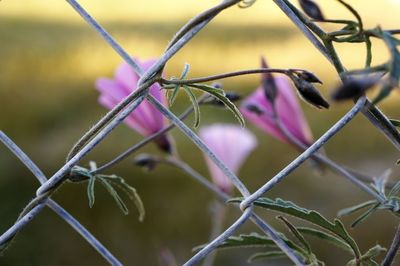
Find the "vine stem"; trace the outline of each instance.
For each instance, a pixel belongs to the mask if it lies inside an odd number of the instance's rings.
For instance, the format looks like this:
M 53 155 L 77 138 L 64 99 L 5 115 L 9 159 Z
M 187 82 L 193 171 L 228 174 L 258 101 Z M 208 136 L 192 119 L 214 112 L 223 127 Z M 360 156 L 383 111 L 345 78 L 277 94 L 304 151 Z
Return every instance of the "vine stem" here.
M 306 160 L 311 157 L 332 137 L 337 133 L 349 122 L 364 108 L 366 101 L 366 97 L 361 97 L 353 107 L 333 126 L 327 131 L 316 141 L 306 150 L 271 179 L 254 193 L 242 201 L 241 205 L 241 209 L 244 210 L 249 206 L 256 200 L 273 187 L 294 170 L 299 166 Z
M 295 69 L 286 69 L 266 68 L 260 68 L 256 69 L 253 69 L 237 71 L 225 73 L 203 77 L 196 78 L 190 79 L 183 79 L 185 80 L 174 79 L 169 80 L 162 78 L 161 77 L 160 82 L 163 84 L 186 85 L 195 83 L 199 83 L 217 80 L 233 77 L 252 74 L 269 73 L 278 73 L 286 75 L 290 77 L 292 71 L 303 71 L 305 70 Z

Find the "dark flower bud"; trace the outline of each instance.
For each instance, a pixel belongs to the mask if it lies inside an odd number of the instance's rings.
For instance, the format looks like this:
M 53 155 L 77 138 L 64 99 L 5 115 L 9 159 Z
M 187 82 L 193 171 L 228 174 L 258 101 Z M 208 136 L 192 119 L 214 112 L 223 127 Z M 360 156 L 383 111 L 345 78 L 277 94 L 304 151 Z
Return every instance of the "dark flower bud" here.
M 277 86 L 274 78 L 272 74 L 270 73 L 263 73 L 262 76 L 262 85 L 265 97 L 271 104 L 274 104 L 277 94 Z M 261 67 L 264 68 L 268 68 L 268 66 L 264 57 L 261 57 Z
M 345 80 L 343 84 L 339 85 L 334 91 L 332 94 L 332 98 L 336 101 L 340 101 L 345 100 L 357 98 L 363 95 L 367 90 L 371 88 L 377 83 L 379 79 L 375 78 L 368 77 L 364 77 L 362 78 L 349 78 Z
M 137 156 L 136 156 L 133 162 L 136 165 L 142 167 L 148 171 L 150 171 L 154 170 L 157 165 L 158 161 L 157 160 L 154 156 L 147 154 L 141 154 Z
M 261 110 L 257 105 L 251 104 L 249 104 L 245 106 L 246 109 L 251 112 L 256 114 L 257 115 L 262 115 L 264 113 L 263 110 Z
M 313 84 L 296 76 L 291 77 L 298 92 L 302 99 L 306 102 L 319 109 L 325 108 L 328 109 L 330 105 L 329 104 L 323 97 L 319 91 L 315 88 Z
M 300 0 L 299 2 L 301 7 L 306 14 L 311 18 L 315 20 L 322 21 L 324 20 L 324 17 L 321 10 L 317 4 L 312 0 Z
M 171 154 L 172 150 L 172 148 L 171 139 L 166 135 L 164 134 L 157 137 L 153 140 L 159 149 L 167 153 Z
M 322 84 L 322 82 L 314 73 L 306 71 L 296 71 L 295 74 L 300 78 L 311 83 L 318 83 Z

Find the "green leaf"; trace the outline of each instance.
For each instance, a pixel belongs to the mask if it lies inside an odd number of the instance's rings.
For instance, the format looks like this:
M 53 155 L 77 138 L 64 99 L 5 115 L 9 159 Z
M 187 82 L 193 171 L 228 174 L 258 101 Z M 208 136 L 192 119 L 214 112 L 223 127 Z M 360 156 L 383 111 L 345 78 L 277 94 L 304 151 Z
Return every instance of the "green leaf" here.
M 108 181 L 103 178 L 99 177 L 98 179 L 104 186 L 110 194 L 114 199 L 117 205 L 125 215 L 129 214 L 129 211 L 124 202 L 120 197 L 113 187 L 112 187 Z
M 297 230 L 303 234 L 319 238 L 320 239 L 328 242 L 342 249 L 351 253 L 352 253 L 352 249 L 351 248 L 347 243 L 340 239 L 330 234 L 320 230 L 312 228 L 304 227 L 297 227 Z
M 233 248 L 254 247 L 276 247 L 276 245 L 269 237 L 256 233 L 252 233 L 247 235 L 246 234 L 242 234 L 238 236 L 231 236 L 220 245 L 219 244 L 218 248 Z M 203 245 L 193 248 L 193 252 L 200 249 L 205 246 Z
M 371 214 L 377 210 L 380 205 L 380 203 L 376 203 L 373 207 L 368 210 L 358 217 L 351 225 L 352 228 L 356 227 L 358 225 L 366 220 Z
M 229 100 L 225 95 L 225 93 L 222 89 L 218 89 L 214 87 L 202 84 L 190 84 L 189 86 L 206 92 L 210 94 L 222 102 L 234 115 L 237 119 L 243 128 L 245 126 L 245 122 L 243 117 L 241 113 L 234 103 Z
M 89 207 L 92 208 L 95 202 L 95 196 L 94 189 L 96 178 L 93 176 L 92 175 L 89 179 L 87 189 L 87 193 L 89 201 Z
M 337 215 L 340 217 L 347 215 L 348 215 L 357 211 L 375 204 L 378 203 L 376 200 L 372 200 L 370 201 L 364 202 L 360 204 L 343 209 L 339 211 Z
M 390 169 L 388 169 L 378 178 L 374 178 L 373 187 L 376 191 L 378 193 L 384 198 L 386 198 L 385 187 L 386 189 L 386 184 L 392 172 Z
M 286 258 L 286 254 L 282 251 L 278 250 L 271 251 L 256 253 L 254 254 L 249 257 L 248 262 L 250 263 L 263 260 L 268 260 L 275 259 Z
M 376 245 L 368 250 L 365 254 L 363 254 L 361 258 L 362 260 L 366 259 L 370 259 L 378 256 L 385 252 L 386 252 L 386 248 L 383 247 L 379 245 Z
M 173 90 L 172 95 L 169 94 L 169 90 L 167 90 L 167 96 L 169 104 L 169 106 L 172 106 L 174 103 L 178 94 L 179 90 L 181 86 L 182 85 L 176 84 L 178 85 L 172 85 Z M 183 70 L 180 77 L 180 80 L 182 80 L 186 78 L 190 68 L 190 65 L 186 63 L 185 64 Z M 165 85 L 164 88 L 167 88 Z
M 399 192 L 400 188 L 400 181 L 397 181 L 399 182 L 395 182 L 397 183 L 393 186 L 388 195 L 388 198 L 392 198 L 390 197 L 394 196 Z
M 174 103 L 178 94 L 180 87 L 180 85 L 176 85 L 173 90 L 171 95 L 168 94 L 168 98 L 169 106 L 171 107 Z
M 200 122 L 200 108 L 195 95 L 193 93 L 189 88 L 187 85 L 182 86 L 189 97 L 193 106 L 195 119 L 194 126 L 192 127 L 196 128 L 199 126 Z
M 400 76 L 400 53 L 397 49 L 397 44 L 399 40 L 393 37 L 390 33 L 385 31 L 381 31 L 381 33 L 390 52 L 392 57 L 391 59 L 390 66 L 390 74 L 389 72 L 390 77 L 395 83 L 396 86 L 399 86 Z
M 143 222 L 145 215 L 145 210 L 144 205 L 140 197 L 135 188 L 131 186 L 127 183 L 125 181 L 122 177 L 115 175 L 98 175 L 105 179 L 109 180 L 114 183 L 112 184 L 117 187 L 127 195 L 130 199 L 130 200 L 134 201 L 136 207 L 137 207 L 139 214 L 139 221 Z
M 275 248 L 277 247 L 273 240 L 266 236 L 256 233 L 252 233 L 247 235 L 246 234 L 242 234 L 238 236 L 231 236 L 217 247 L 219 248 L 237 248 L 260 247 Z M 298 252 L 303 257 L 307 255 L 307 254 L 303 249 L 293 242 L 285 237 L 283 234 L 280 234 L 281 239 L 292 249 Z M 206 245 L 201 245 L 194 248 L 193 247 L 193 251 L 198 251 Z
M 358 257 L 360 256 L 360 252 L 358 247 L 356 243 L 344 227 L 341 221 L 336 218 L 333 223 L 329 221 L 319 213 L 315 211 L 302 208 L 289 201 L 286 201 L 278 198 L 274 200 L 267 198 L 260 198 L 253 202 L 254 205 L 260 207 L 281 212 L 307 221 L 311 223 L 321 227 L 333 233 L 337 236 L 344 240 L 352 249 L 355 256 Z M 241 202 L 244 198 L 236 198 L 229 201 L 230 202 Z
M 359 261 L 362 264 L 360 265 L 378 266 L 379 264 L 375 261 L 372 259 L 380 255 L 387 250 L 383 247 L 379 245 L 376 245 L 368 250 L 367 252 L 362 255 Z M 349 266 L 357 265 L 356 260 L 354 259 L 347 264 Z
M 312 253 L 311 248 L 309 244 L 305 239 L 302 234 L 298 231 L 294 225 L 289 222 L 286 218 L 282 216 L 278 216 L 277 218 L 284 222 L 287 227 L 291 232 L 299 241 L 303 246 L 309 255 L 313 254 Z
M 390 122 L 394 125 L 392 126 L 400 127 L 400 120 L 392 119 L 390 119 Z
M 389 96 L 392 90 L 393 90 L 393 86 L 392 85 L 388 83 L 389 84 L 384 84 L 380 90 L 377 96 L 373 99 L 372 103 L 375 104 L 377 104 L 384 99 Z

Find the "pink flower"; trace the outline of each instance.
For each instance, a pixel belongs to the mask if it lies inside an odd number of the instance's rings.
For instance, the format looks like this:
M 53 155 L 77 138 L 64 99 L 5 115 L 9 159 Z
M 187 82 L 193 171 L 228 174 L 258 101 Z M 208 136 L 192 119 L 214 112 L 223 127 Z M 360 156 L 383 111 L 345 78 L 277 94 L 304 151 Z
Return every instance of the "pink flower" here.
M 293 88 L 287 77 L 281 76 L 273 77 L 277 91 L 276 90 L 275 106 L 277 114 L 277 117 L 285 128 L 302 143 L 307 146 L 311 145 L 313 141 L 313 137 L 311 131 L 300 106 Z M 262 85 L 242 102 L 240 110 L 244 116 L 262 130 L 284 142 L 291 143 L 276 125 L 273 117 L 273 107 L 271 103 L 265 96 L 265 91 L 269 89 L 262 86 L 272 86 L 270 82 L 264 82 L 267 77 L 264 75 Z
M 224 124 L 217 124 L 210 126 L 201 128 L 199 132 L 200 137 L 208 146 L 225 164 L 229 168 L 236 174 L 246 158 L 255 147 L 257 143 L 256 139 L 251 132 L 236 125 Z M 221 190 L 227 193 L 230 193 L 233 187 L 232 183 L 230 181 L 220 169 L 206 156 L 205 158 L 213 181 Z
M 99 103 L 110 110 L 119 103 L 133 91 L 137 89 L 137 85 L 139 77 L 129 65 L 125 62 L 122 62 L 117 68 L 114 75 L 114 79 L 102 78 L 97 79 L 95 84 L 97 89 L 100 93 L 99 99 Z M 160 130 L 165 126 L 166 122 L 162 114 L 145 99 L 124 121 L 127 125 L 135 130 L 144 136 L 148 136 Z M 167 101 L 165 96 L 158 84 L 155 84 L 150 87 L 150 94 L 165 105 Z M 163 135 L 155 139 L 156 144 L 164 151 L 170 151 L 171 147 L 168 136 Z M 152 59 L 138 63 L 145 70 L 149 69 L 157 60 Z

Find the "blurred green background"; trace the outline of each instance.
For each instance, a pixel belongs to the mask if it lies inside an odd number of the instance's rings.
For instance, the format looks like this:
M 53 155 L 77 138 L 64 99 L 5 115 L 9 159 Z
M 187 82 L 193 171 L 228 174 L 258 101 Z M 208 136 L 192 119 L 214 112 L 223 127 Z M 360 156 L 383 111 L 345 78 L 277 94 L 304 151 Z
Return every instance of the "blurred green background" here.
M 94 88 L 94 80 L 101 76 L 111 76 L 121 59 L 72 9 L 65 1 L 18 1 L 2 0 L 0 6 L 0 128 L 10 137 L 50 176 L 62 166 L 68 150 L 79 137 L 106 112 L 97 103 L 98 92 Z M 96 205 L 89 209 L 84 185 L 65 184 L 53 197 L 81 222 L 126 265 L 159 265 L 159 253 L 168 249 L 180 264 L 193 255 L 191 247 L 207 242 L 210 229 L 210 207 L 214 195 L 177 170 L 162 166 L 150 173 L 143 172 L 128 160 L 108 171 L 122 176 L 138 190 L 144 202 L 147 214 L 145 221 L 139 224 L 134 204 L 130 202 L 131 215 L 123 216 L 107 192 L 98 185 L 96 192 Z M 264 55 L 272 67 L 308 69 L 316 73 L 325 83 L 320 88 L 326 96 L 339 79 L 334 70 L 327 62 L 305 39 L 272 2 L 259 0 L 251 8 L 241 9 L 234 7 L 222 13 L 167 64 L 166 76 L 178 76 L 185 62 L 191 64 L 190 77 L 194 77 L 242 69 L 258 67 L 260 56 Z M 135 1 L 85 0 L 80 3 L 104 25 L 129 53 L 141 58 L 153 58 L 161 55 L 173 34 L 191 17 L 218 2 L 209 0 Z M 105 261 L 76 233 L 50 210 L 45 210 L 19 234 L 9 250 L 0 259 L 0 265 L 106 265 Z M 368 196 L 342 178 L 329 173 L 321 175 L 304 165 L 270 192 L 268 196 L 291 200 L 302 206 L 317 210 L 332 219 L 339 209 L 367 200 Z M 396 179 L 399 172 L 394 163 L 400 155 L 381 134 L 361 115 L 326 145 L 326 151 L 334 160 L 372 175 L 379 175 L 388 168 L 392 168 Z M 34 196 L 38 183 L 32 175 L 4 146 L 0 146 L 0 232 L 5 231 L 14 221 L 25 204 Z M 298 155 L 292 148 L 275 140 L 248 124 L 259 140 L 259 145 L 242 168 L 240 175 L 250 191 L 254 191 Z M 388 247 L 398 221 L 388 213 L 379 212 L 351 232 L 364 250 L 378 243 Z M 347 1 L 353 4 L 365 19 L 367 27 L 378 25 L 389 28 L 398 28 L 400 7 L 396 0 Z M 105 162 L 142 138 L 123 124 L 118 128 L 80 164 L 86 166 L 88 161 Z M 319 136 L 351 107 L 345 104 L 333 104 L 329 111 L 316 111 L 307 105 L 302 105 L 315 136 Z M 178 130 L 173 132 L 180 153 L 186 162 L 202 173 L 208 175 L 201 153 Z M 341 45 L 339 52 L 348 68 L 362 67 L 365 48 L 357 45 Z M 321 259 L 329 265 L 343 265 L 349 257 L 340 251 L 315 241 L 313 245 Z M 225 88 L 246 95 L 259 85 L 259 76 L 249 76 L 222 81 Z M 251 250 L 229 250 L 218 253 L 216 265 L 244 265 Z M 218 122 L 235 122 L 230 113 L 205 106 L 202 111 L 202 125 Z M 348 12 L 334 1 L 319 1 L 326 16 L 330 18 L 351 18 Z M 396 93 L 380 107 L 392 117 L 400 118 L 398 93 Z M 388 55 L 382 43 L 374 42 L 374 63 L 383 62 Z M 177 103 L 172 109 L 178 114 L 189 104 L 186 97 L 180 96 Z M 276 213 L 263 214 L 277 229 L 285 230 L 274 218 Z M 243 234 L 259 230 L 249 222 L 239 230 Z M 226 225 L 234 221 L 240 212 L 230 208 Z M 141 151 L 149 153 L 159 153 L 151 143 Z M 261 265 L 291 265 L 289 261 L 282 260 Z M 354 217 L 347 217 L 343 219 L 348 226 Z

